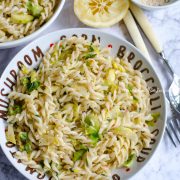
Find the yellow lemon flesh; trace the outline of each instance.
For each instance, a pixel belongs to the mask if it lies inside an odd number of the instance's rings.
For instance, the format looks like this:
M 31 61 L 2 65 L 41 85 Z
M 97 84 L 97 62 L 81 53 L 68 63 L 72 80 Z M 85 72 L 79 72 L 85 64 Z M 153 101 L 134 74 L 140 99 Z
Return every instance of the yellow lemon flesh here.
M 74 0 L 74 11 L 77 17 L 78 17 L 80 21 L 89 26 L 96 27 L 109 27 L 117 23 L 124 18 L 128 10 L 129 6 L 129 0 Z

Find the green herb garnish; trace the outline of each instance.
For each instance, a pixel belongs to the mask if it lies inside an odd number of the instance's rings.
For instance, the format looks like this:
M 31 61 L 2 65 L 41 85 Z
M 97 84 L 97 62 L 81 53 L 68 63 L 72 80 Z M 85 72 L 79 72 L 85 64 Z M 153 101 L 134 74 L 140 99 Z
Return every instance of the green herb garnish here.
M 155 126 L 155 122 L 153 120 L 151 121 L 146 121 L 146 124 L 151 127 L 154 127 Z
M 94 47 L 93 49 L 92 43 L 89 47 L 89 52 L 94 52 Z
M 123 166 L 128 168 L 131 167 L 136 157 L 136 155 L 135 154 L 131 154 L 128 159 L 123 165 Z
M 154 120 L 158 120 L 159 116 L 160 118 L 160 113 L 158 112 L 156 113 L 151 114 L 151 116 L 152 116 Z
M 13 105 L 15 106 L 10 106 L 8 109 L 8 115 L 11 115 L 9 116 L 19 114 L 22 112 L 22 106 L 20 105 Z
M 133 89 L 131 85 L 128 85 L 127 88 L 128 89 L 130 94 L 132 95 L 132 91 Z
M 28 133 L 26 132 L 21 132 L 20 131 L 19 136 L 22 142 L 23 140 L 24 142 L 28 140 Z
M 96 54 L 88 53 L 90 54 L 87 54 L 83 57 L 86 59 L 92 58 L 96 57 Z
M 132 97 L 133 95 L 133 100 L 136 104 L 138 101 L 138 100 L 134 95 L 132 91 L 133 91 L 133 87 L 130 85 L 128 85 L 127 88 L 129 92 L 131 95 Z
M 92 140 L 92 144 L 95 145 L 96 145 L 96 143 L 100 140 L 99 131 L 100 125 L 98 119 L 95 115 L 91 114 L 92 115 L 87 115 L 84 121 L 85 123 L 85 131 L 88 137 Z
M 24 150 L 28 153 L 32 152 L 32 147 L 30 142 L 26 143 L 24 146 Z
M 73 160 L 74 162 L 81 159 L 83 156 L 87 151 L 88 150 L 82 149 L 80 150 L 79 150 L 75 152 L 74 152 L 73 156 Z
M 32 16 L 36 18 L 40 17 L 41 13 L 43 9 L 43 7 L 37 4 L 35 4 L 30 1 L 28 1 L 26 5 L 28 10 L 30 13 L 31 15 L 32 13 Z
M 33 83 L 29 82 L 27 85 L 27 90 L 30 92 L 34 91 L 32 90 L 37 90 L 40 85 L 40 82 L 36 80 L 37 81 L 31 82 Z
M 22 83 L 26 88 L 28 92 L 32 92 L 33 90 L 37 90 L 40 85 L 40 82 L 37 80 L 33 80 L 35 81 L 31 82 L 31 77 L 24 77 L 24 79 L 23 77 L 21 81 Z
M 158 113 L 155 113 L 151 114 L 151 115 L 153 119 L 150 121 L 146 121 L 146 124 L 149 126 L 154 127 L 156 122 L 160 116 L 160 115 L 159 111 Z

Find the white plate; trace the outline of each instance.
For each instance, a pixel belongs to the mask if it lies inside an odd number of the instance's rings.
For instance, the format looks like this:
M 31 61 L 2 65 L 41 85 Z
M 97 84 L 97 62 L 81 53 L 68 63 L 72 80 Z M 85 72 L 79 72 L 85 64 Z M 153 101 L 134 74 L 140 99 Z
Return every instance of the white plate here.
M 178 3 L 180 3 L 180 1 L 178 0 L 170 0 L 170 2 L 165 4 L 165 5 L 158 6 L 154 6 L 146 5 L 145 4 L 140 1 L 142 0 L 130 0 L 140 7 L 147 10 L 158 10 L 170 7 L 176 5 Z
M 157 75 L 152 67 L 143 55 L 132 45 L 126 41 L 112 35 L 92 29 L 67 29 L 65 30 L 57 31 L 46 35 L 38 39 L 31 43 L 23 49 L 14 57 L 5 70 L 0 80 L 0 117 L 1 115 L 0 124 L 0 138 L 2 150 L 10 161 L 23 175 L 29 179 L 34 180 L 40 178 L 37 173 L 28 168 L 24 165 L 20 163 L 19 164 L 15 158 L 13 158 L 12 153 L 16 151 L 16 147 L 8 147 L 12 144 L 6 142 L 5 133 L 6 121 L 2 119 L 2 116 L 6 117 L 4 113 L 8 109 L 6 108 L 7 104 L 6 101 L 8 101 L 7 95 L 11 90 L 11 86 L 14 81 L 15 83 L 15 75 L 19 72 L 18 64 L 22 63 L 30 68 L 35 67 L 40 63 L 42 56 L 49 48 L 50 44 L 54 43 L 58 41 L 64 37 L 79 36 L 77 37 L 83 36 L 87 38 L 88 40 L 99 39 L 102 47 L 110 45 L 112 46 L 112 55 L 119 55 L 121 59 L 123 56 L 127 56 L 135 69 L 142 71 L 143 77 L 147 82 L 148 86 L 152 88 L 159 90 L 150 96 L 152 105 L 151 106 L 152 112 L 160 112 L 161 116 L 155 127 L 152 128 L 151 131 L 156 137 L 152 139 L 150 148 L 144 149 L 141 151 L 140 155 L 135 162 L 129 172 L 124 169 L 112 170 L 112 180 L 128 179 L 141 170 L 150 159 L 154 153 L 158 146 L 162 138 L 164 132 L 166 119 L 166 113 L 164 93 L 161 91 L 162 87 Z M 48 179 L 48 177 L 44 177 L 43 179 Z
M 55 11 L 50 19 L 42 26 L 34 32 L 32 34 L 28 35 L 23 38 L 16 40 L 11 41 L 2 43 L 0 43 L 0 49 L 3 49 L 15 47 L 25 44 L 31 41 L 37 37 L 54 22 L 60 13 L 63 7 L 64 6 L 65 0 L 59 0 L 59 4 L 57 6 Z

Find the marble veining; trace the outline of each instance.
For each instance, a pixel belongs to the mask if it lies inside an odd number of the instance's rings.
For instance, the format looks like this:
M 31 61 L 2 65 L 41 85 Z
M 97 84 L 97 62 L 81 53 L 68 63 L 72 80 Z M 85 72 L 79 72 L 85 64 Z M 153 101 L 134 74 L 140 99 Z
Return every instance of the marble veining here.
M 157 33 L 160 40 L 163 43 L 164 51 L 167 57 L 174 69 L 177 74 L 180 75 L 180 59 L 179 61 L 180 53 L 180 2 L 179 5 L 163 10 L 156 11 L 150 12 L 145 12 L 153 25 L 154 29 Z M 180 164 L 179 166 L 180 158 L 180 145 L 176 148 L 174 148 L 165 132 L 162 142 L 158 148 L 155 154 L 148 164 L 144 167 L 142 171 L 132 178 L 134 180 L 176 180 L 180 179 Z M 77 18 L 74 16 L 73 9 L 73 0 L 67 0 L 62 12 L 53 25 L 49 29 L 42 33 L 42 35 L 53 31 L 66 28 L 79 27 L 87 27 L 79 22 Z M 26 180 L 11 164 L 0 149 L 0 180 Z M 145 42 L 147 46 L 152 59 L 153 64 L 155 69 L 158 74 L 161 81 L 163 85 L 164 89 L 168 89 L 168 87 L 171 81 L 171 77 L 169 76 L 166 68 L 162 64 L 158 56 L 145 38 Z M 24 47 L 18 47 L 13 49 L 5 50 L 0 50 L 0 74 L 1 74 L 14 55 Z M 110 28 L 101 29 L 104 31 L 109 32 L 118 36 L 131 42 L 132 41 L 123 22 L 122 22 Z M 168 118 L 172 117 L 170 111 L 168 111 Z

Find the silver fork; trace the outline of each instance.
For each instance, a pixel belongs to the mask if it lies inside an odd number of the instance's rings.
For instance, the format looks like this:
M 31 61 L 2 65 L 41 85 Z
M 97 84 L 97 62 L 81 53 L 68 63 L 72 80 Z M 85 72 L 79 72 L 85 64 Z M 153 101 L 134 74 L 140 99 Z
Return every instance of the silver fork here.
M 176 142 L 178 141 L 180 145 L 180 139 L 179 135 L 180 131 L 180 127 L 179 118 L 176 117 L 177 112 L 179 115 L 180 113 L 180 79 L 176 74 L 175 75 L 171 66 L 165 57 L 163 53 L 160 53 L 161 58 L 162 58 L 167 66 L 170 73 L 173 77 L 173 82 L 170 87 L 168 92 L 168 96 L 166 93 L 166 98 L 167 98 L 170 104 L 170 108 L 172 113 L 172 118 L 167 122 L 166 127 L 166 131 L 170 139 L 175 147 L 177 147 L 177 146 Z
M 168 123 L 167 121 L 166 130 L 167 134 L 175 147 L 177 147 L 177 143 L 176 142 L 178 141 L 180 145 L 180 139 L 178 131 L 180 132 L 180 123 L 178 118 L 176 118 L 176 114 L 174 109 L 173 108 L 171 104 L 170 106 L 172 114 L 172 117 Z

